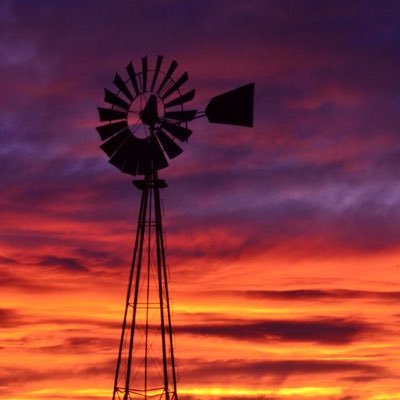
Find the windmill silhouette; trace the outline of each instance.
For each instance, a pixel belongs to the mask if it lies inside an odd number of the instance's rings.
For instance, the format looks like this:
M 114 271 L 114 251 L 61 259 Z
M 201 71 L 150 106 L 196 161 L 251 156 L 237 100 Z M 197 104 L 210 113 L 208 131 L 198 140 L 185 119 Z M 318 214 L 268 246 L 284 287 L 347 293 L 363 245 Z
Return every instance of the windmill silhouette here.
M 113 81 L 116 92 L 105 89 L 104 101 L 110 106 L 98 108 L 100 119 L 104 124 L 96 128 L 103 142 L 100 147 L 109 156 L 109 162 L 125 173 L 133 176 L 142 175 L 143 179 L 133 180 L 134 185 L 141 191 L 141 200 L 134 248 L 129 280 L 113 390 L 113 400 L 128 400 L 148 398 L 177 400 L 177 381 L 168 279 L 162 223 L 162 214 L 159 190 L 167 187 L 166 182 L 158 177 L 158 170 L 168 167 L 168 159 L 172 159 L 182 153 L 182 148 L 177 142 L 186 142 L 192 133 L 187 124 L 195 118 L 207 117 L 210 122 L 253 127 L 253 106 L 254 84 L 249 84 L 212 98 L 204 112 L 183 108 L 195 95 L 195 89 L 183 93 L 182 88 L 189 78 L 186 72 L 176 79 L 174 75 L 178 66 L 176 61 L 171 61 L 165 70 L 163 56 L 158 56 L 153 66 L 149 66 L 149 61 L 146 55 L 141 60 L 141 69 L 136 71 L 131 61 L 126 68 L 127 79 L 123 79 L 117 72 Z

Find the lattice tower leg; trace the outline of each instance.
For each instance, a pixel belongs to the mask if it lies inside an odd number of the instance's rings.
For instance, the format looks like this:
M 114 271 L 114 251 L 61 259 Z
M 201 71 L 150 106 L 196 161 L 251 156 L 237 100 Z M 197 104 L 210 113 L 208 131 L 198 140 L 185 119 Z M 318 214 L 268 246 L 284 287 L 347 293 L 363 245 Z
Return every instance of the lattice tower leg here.
M 142 190 L 142 195 L 131 269 L 129 279 L 125 311 L 124 315 L 112 400 L 131 400 L 153 398 L 163 400 L 177 400 L 176 376 L 169 295 L 162 222 L 162 216 L 160 200 L 160 186 L 162 181 L 158 180 L 157 173 L 153 172 L 145 177 L 144 181 L 136 181 L 136 186 Z

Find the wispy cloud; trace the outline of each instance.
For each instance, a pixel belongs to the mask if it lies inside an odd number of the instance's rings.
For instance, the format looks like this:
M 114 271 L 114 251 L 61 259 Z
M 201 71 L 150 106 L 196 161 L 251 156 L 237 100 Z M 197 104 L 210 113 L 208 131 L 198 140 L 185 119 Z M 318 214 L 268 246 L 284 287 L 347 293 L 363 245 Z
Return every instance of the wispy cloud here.
M 343 345 L 353 342 L 363 335 L 372 333 L 377 329 L 372 326 L 362 321 L 345 319 L 320 317 L 306 320 L 260 320 L 254 321 L 242 320 L 232 321 L 226 320 L 222 323 L 198 324 L 187 326 L 178 326 L 174 328 L 177 332 L 208 336 L 217 336 L 250 341 L 265 341 L 263 340 L 278 341 L 311 342 L 338 345 Z

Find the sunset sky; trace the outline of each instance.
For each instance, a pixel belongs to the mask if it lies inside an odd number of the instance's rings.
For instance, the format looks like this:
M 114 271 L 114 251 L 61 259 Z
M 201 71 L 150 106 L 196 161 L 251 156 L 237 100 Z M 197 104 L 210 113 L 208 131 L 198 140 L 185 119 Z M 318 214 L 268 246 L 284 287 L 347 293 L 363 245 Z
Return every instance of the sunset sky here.
M 129 177 L 110 165 L 99 146 L 97 106 L 103 106 L 103 88 L 111 89 L 115 72 L 123 72 L 129 61 L 140 65 L 141 56 L 177 59 L 179 72 L 189 71 L 188 89 L 197 89 L 191 106 L 203 111 L 212 96 L 255 81 L 254 129 L 207 123 L 205 119 L 192 121 L 193 134 L 181 155 L 159 174 L 170 186 L 162 192 L 179 381 L 180 400 L 400 400 L 400 183 L 400 5 L 399 1 L 350 0 L 2 0 L 0 4 L 0 140 L 0 400 L 110 400 L 140 197 Z

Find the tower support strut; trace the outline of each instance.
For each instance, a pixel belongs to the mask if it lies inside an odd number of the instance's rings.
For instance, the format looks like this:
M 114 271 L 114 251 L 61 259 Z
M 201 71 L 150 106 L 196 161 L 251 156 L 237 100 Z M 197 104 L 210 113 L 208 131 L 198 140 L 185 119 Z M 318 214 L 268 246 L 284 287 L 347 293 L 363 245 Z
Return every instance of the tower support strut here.
M 170 305 L 168 286 L 168 275 L 166 262 L 161 208 L 160 189 L 167 187 L 165 181 L 158 179 L 157 171 L 153 171 L 145 176 L 144 180 L 137 180 L 133 183 L 142 193 L 136 236 L 130 273 L 115 377 L 113 395 L 112 400 L 131 400 L 152 398 L 162 400 L 177 400 L 177 384 Z

